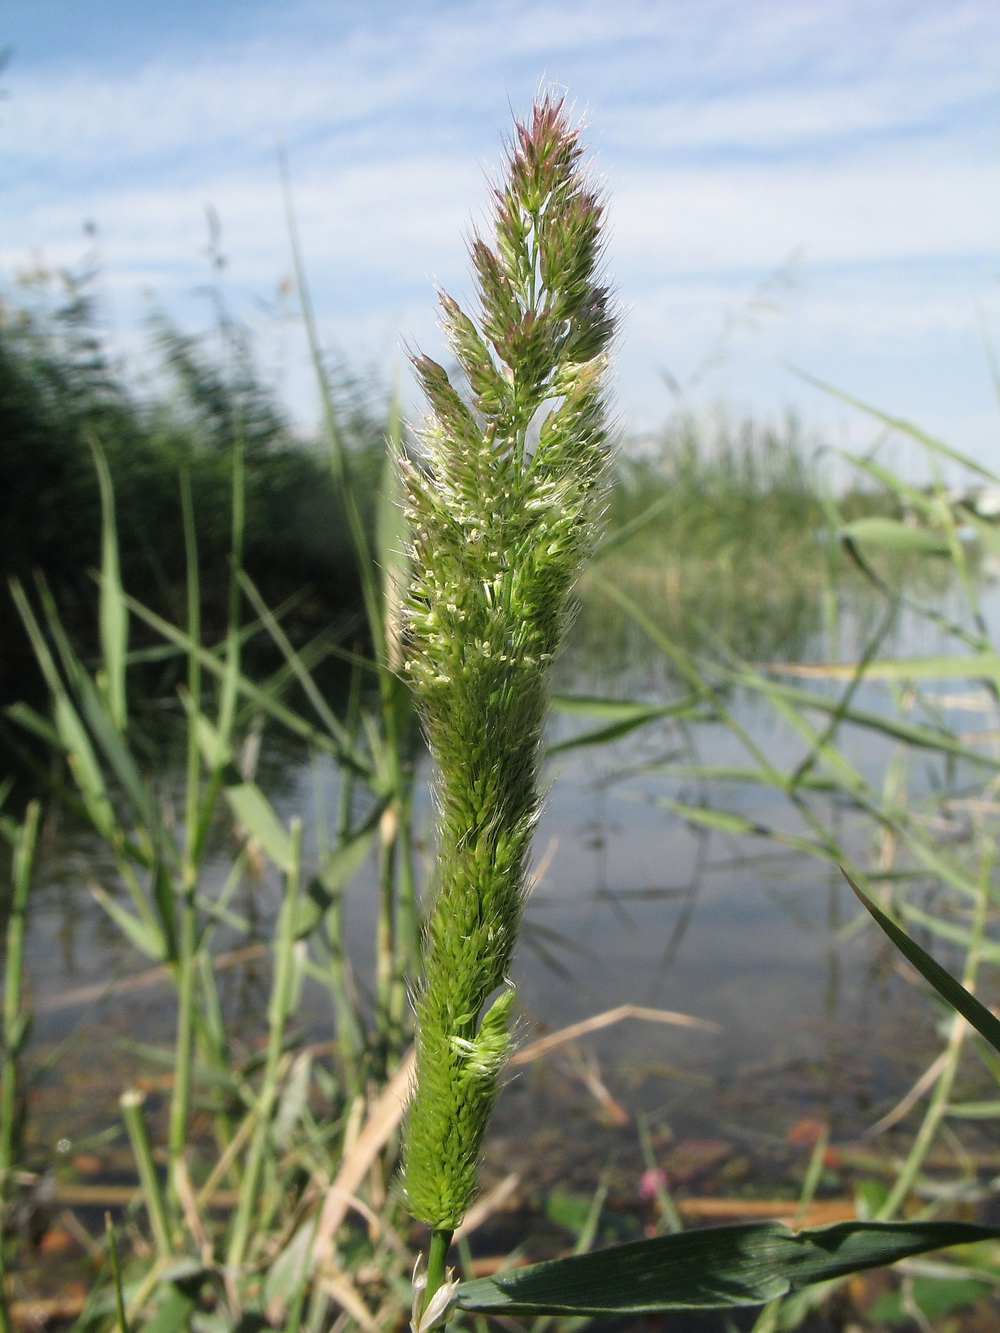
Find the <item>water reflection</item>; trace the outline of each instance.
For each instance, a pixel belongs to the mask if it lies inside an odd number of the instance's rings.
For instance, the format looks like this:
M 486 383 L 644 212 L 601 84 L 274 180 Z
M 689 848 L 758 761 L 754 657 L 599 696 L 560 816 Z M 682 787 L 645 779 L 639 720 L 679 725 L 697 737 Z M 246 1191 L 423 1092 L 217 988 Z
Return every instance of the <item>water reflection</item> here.
M 536 841 L 537 875 L 516 970 L 526 1030 L 548 1031 L 629 1002 L 681 1011 L 718 1023 L 714 1036 L 631 1020 L 588 1037 L 606 1086 L 616 1088 L 632 1110 L 667 1116 L 677 1134 L 755 1134 L 774 1135 L 807 1111 L 834 1117 L 842 1134 L 858 1134 L 919 1072 L 932 1016 L 887 967 L 885 951 L 869 934 L 843 933 L 855 912 L 836 868 L 748 832 L 691 827 L 676 809 L 705 796 L 706 782 L 677 768 L 739 766 L 746 758 L 731 726 L 664 719 L 609 744 L 559 754 L 548 769 L 549 792 Z M 58 1049 L 66 1067 L 105 1071 L 108 1085 L 75 1109 L 88 1128 L 114 1118 L 129 1041 L 166 1042 L 171 1036 L 173 997 L 162 977 L 115 997 L 114 982 L 137 972 L 139 960 L 90 894 L 90 883 L 107 883 L 112 864 L 101 846 L 64 817 L 49 828 L 45 861 L 32 905 L 28 966 L 36 1001 L 35 1044 L 41 1058 Z M 559 667 L 559 691 L 661 701 L 679 697 L 685 686 L 661 654 L 594 599 L 583 609 L 572 646 Z M 300 812 L 307 820 L 307 843 L 316 839 L 316 803 L 335 809 L 340 783 L 335 769 L 279 746 L 269 767 L 270 792 L 283 819 Z M 804 739 L 755 696 L 734 686 L 725 699 L 744 734 L 777 770 L 789 772 L 808 755 Z M 252 1043 L 267 1001 L 267 956 L 260 948 L 223 969 L 223 999 L 235 1026 L 234 1041 Z M 377 893 L 376 866 L 368 862 L 349 885 L 344 916 L 356 982 L 363 993 L 371 986 Z M 713 797 L 754 825 L 804 837 L 810 828 L 780 790 L 734 782 L 712 785 Z M 278 881 L 266 870 L 259 880 L 248 879 L 237 907 L 258 941 L 267 941 L 278 902 Z M 843 750 L 867 776 L 880 780 L 892 758 L 893 743 L 861 728 L 843 728 Z M 794 615 L 785 655 L 820 659 L 825 627 L 814 598 L 809 617 Z M 864 859 L 870 831 L 832 794 L 822 816 L 842 844 Z M 892 625 L 892 651 L 933 652 L 926 625 L 901 614 Z M 842 616 L 837 655 L 848 657 L 871 633 L 872 613 L 863 606 L 853 618 Z M 329 997 L 315 984 L 306 992 L 303 1017 L 318 1039 L 330 1033 Z M 529 1079 L 523 1075 L 510 1086 L 500 1110 L 500 1130 L 524 1117 Z M 206 887 L 211 894 L 228 874 L 233 848 L 221 833 Z M 883 687 L 865 685 L 854 700 L 859 707 L 884 708 Z M 580 720 L 556 714 L 552 741 L 565 740 L 581 728 Z M 230 951 L 247 945 L 238 932 L 221 932 L 218 947 Z M 417 827 L 430 827 L 430 799 L 424 782 Z M 39 1134 L 54 1132 L 54 1119 L 40 1122 Z M 954 717 L 964 701 L 942 703 Z M 933 784 L 930 768 L 917 780 Z

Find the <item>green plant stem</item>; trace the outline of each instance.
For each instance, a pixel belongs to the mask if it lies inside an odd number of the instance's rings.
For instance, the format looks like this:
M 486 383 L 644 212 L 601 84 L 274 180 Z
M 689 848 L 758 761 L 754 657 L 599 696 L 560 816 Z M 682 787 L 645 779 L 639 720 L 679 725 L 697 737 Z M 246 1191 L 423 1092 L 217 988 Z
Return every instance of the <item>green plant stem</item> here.
M 447 1258 L 454 1230 L 443 1228 L 433 1228 L 430 1235 L 427 1259 L 427 1284 L 422 1308 L 426 1309 L 433 1296 L 445 1281 Z
M 397 905 L 396 960 L 393 993 L 391 999 L 391 1017 L 394 1029 L 402 1037 L 409 995 L 408 980 L 416 974 L 420 958 L 419 918 L 416 883 L 413 862 L 413 813 L 412 782 L 406 782 L 397 808 Z
M 330 954 L 329 982 L 337 1035 L 346 1066 L 353 1073 L 351 1097 L 360 1092 L 361 1058 L 365 1042 L 361 1017 L 353 1000 L 344 933 L 344 896 L 342 887 L 338 889 L 326 917 L 327 945 Z M 337 838 L 342 846 L 351 832 L 356 777 L 352 770 L 343 766 L 340 771 L 340 784 L 337 813 Z M 356 665 L 352 670 L 346 718 L 347 735 L 352 748 L 356 746 L 359 732 L 361 693 L 361 674 Z
M 12 1333 L 12 1327 L 7 1302 L 7 1283 L 4 1239 L 0 1235 L 0 1333 Z
M 260 1181 L 271 1131 L 271 1120 L 278 1093 L 280 1065 L 285 1031 L 294 984 L 294 916 L 301 880 L 302 840 L 302 822 L 296 818 L 291 824 L 292 854 L 292 870 L 286 875 L 285 892 L 279 917 L 275 947 L 274 973 L 269 1008 L 269 1036 L 263 1078 L 257 1104 L 257 1123 L 244 1173 L 226 1263 L 236 1271 L 244 1261 L 255 1212 Z
M 374 1053 L 374 1076 L 381 1083 L 387 1075 L 389 1051 L 392 1044 L 391 1011 L 392 986 L 395 968 L 396 939 L 395 918 L 396 809 L 394 804 L 388 807 L 382 817 L 379 842 L 379 903 L 376 928 L 376 1047 Z
M 185 844 L 181 882 L 181 924 L 177 963 L 178 1011 L 175 1050 L 175 1080 L 170 1116 L 168 1150 L 172 1170 L 184 1154 L 187 1138 L 194 1037 L 195 975 L 194 959 L 197 941 L 197 920 L 198 838 L 200 795 L 200 761 L 195 716 L 200 707 L 201 685 L 201 664 L 197 654 L 192 650 L 188 655 L 187 691 L 191 702 L 188 719 L 185 807 Z M 193 508 L 189 474 L 182 472 L 181 490 L 188 578 L 188 635 L 192 645 L 201 644 L 200 588 Z
M 136 1089 L 129 1089 L 120 1097 L 120 1106 L 138 1171 L 142 1193 L 146 1206 L 157 1255 L 160 1260 L 169 1259 L 172 1253 L 168 1215 L 165 1201 L 158 1180 L 142 1112 L 144 1095 Z
M 116 1307 L 116 1311 L 119 1333 L 128 1333 L 128 1323 L 126 1317 L 121 1273 L 117 1243 L 110 1213 L 105 1212 L 105 1221 L 108 1249 Z
M 13 859 L 13 891 L 6 932 L 3 1026 L 3 1061 L 0 1073 L 0 1198 L 5 1190 L 15 1159 L 17 1115 L 17 1060 L 24 1033 L 25 1017 L 22 1011 L 22 990 L 26 915 L 41 809 L 39 801 L 32 801 L 28 806 L 24 822 L 17 835 Z

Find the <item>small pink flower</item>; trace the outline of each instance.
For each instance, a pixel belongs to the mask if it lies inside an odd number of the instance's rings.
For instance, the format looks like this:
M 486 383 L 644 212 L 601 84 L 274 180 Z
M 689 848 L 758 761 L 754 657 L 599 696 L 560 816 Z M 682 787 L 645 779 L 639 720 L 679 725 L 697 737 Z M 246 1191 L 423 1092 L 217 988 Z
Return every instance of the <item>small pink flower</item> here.
M 666 1174 L 659 1168 L 645 1170 L 641 1178 L 639 1188 L 640 1197 L 645 1200 L 651 1200 L 656 1198 L 658 1192 L 666 1189 L 668 1184 Z

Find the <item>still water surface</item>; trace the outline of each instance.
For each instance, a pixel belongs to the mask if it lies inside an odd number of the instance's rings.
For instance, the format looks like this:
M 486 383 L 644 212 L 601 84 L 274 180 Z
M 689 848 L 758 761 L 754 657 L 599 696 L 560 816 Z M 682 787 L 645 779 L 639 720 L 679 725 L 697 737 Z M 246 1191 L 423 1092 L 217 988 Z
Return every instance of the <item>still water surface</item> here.
M 727 728 L 714 723 L 687 729 L 664 722 L 609 745 L 567 752 L 548 770 L 549 792 L 536 840 L 537 877 L 516 970 L 526 1034 L 550 1031 L 626 1003 L 678 1011 L 717 1023 L 714 1033 L 631 1019 L 593 1034 L 552 1059 L 561 1084 L 606 1117 L 608 1106 L 669 1121 L 672 1134 L 782 1137 L 798 1119 L 812 1115 L 829 1118 L 840 1137 L 854 1137 L 892 1103 L 924 1067 L 932 1024 L 924 1003 L 896 977 L 891 957 L 871 931 L 844 930 L 858 912 L 836 869 L 758 838 L 694 831 L 662 803 L 663 796 L 695 801 L 705 789 L 644 768 L 657 760 L 746 763 L 746 755 Z M 55 833 L 33 905 L 27 960 L 38 1009 L 34 1038 L 38 1054 L 60 1052 L 58 1077 L 40 1104 L 39 1134 L 77 1136 L 115 1119 L 117 1098 L 136 1062 L 126 1042 L 169 1040 L 173 999 L 166 987 L 150 986 L 105 1003 L 53 1004 L 53 997 L 135 973 L 141 963 L 90 897 L 87 881 L 101 881 L 108 861 L 91 839 L 63 827 Z M 660 700 L 679 690 L 656 657 L 603 668 L 570 655 L 561 665 L 560 690 Z M 731 705 L 747 734 L 777 768 L 788 770 L 802 755 L 801 741 L 758 702 L 736 694 Z M 353 880 L 347 899 L 348 932 L 360 982 L 370 974 L 376 893 L 374 864 Z M 797 828 L 782 794 L 730 785 L 716 795 L 720 803 L 764 825 Z M 266 987 L 260 962 L 226 975 L 227 1000 L 235 1015 L 263 1021 Z M 273 799 L 284 817 L 313 808 L 316 774 L 307 766 L 286 768 Z M 502 1099 L 497 1129 L 501 1139 L 534 1122 L 529 1100 L 538 1081 L 522 1073 Z M 870 777 L 884 772 L 893 748 L 856 730 L 843 743 Z M 912 654 L 935 649 L 925 624 L 902 621 L 887 651 Z M 242 906 L 257 915 L 265 938 L 275 903 L 275 885 L 266 879 Z M 868 856 L 867 835 L 831 806 L 829 816 L 861 862 Z M 329 1013 L 318 986 L 306 998 L 307 1021 L 318 1038 L 328 1035 Z M 885 708 L 886 691 L 871 685 L 857 696 L 859 707 Z M 551 736 L 562 740 L 581 724 L 556 715 Z M 335 775 L 320 774 L 333 800 Z M 801 655 L 821 655 L 816 640 Z M 602 1109 L 598 1086 L 612 1098 Z M 226 873 L 221 854 L 214 873 Z

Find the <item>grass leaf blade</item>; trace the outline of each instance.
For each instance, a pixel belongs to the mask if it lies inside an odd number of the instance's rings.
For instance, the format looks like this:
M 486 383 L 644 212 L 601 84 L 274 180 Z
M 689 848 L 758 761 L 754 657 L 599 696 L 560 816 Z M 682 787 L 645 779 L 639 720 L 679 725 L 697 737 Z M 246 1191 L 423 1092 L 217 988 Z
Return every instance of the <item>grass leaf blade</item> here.
M 951 1222 L 882 1223 L 854 1221 L 794 1233 L 778 1222 L 701 1229 L 610 1248 L 599 1252 L 546 1262 L 459 1285 L 456 1304 L 463 1310 L 498 1315 L 554 1315 L 591 1316 L 640 1313 L 676 1309 L 721 1309 L 759 1305 L 817 1282 L 826 1281 L 948 1245 L 997 1238 L 998 1228 Z
M 847 873 L 841 870 L 858 899 L 897 948 L 946 1001 L 974 1027 L 994 1049 L 1000 1052 L 1000 1021 L 945 969 L 894 922 L 867 896 Z

